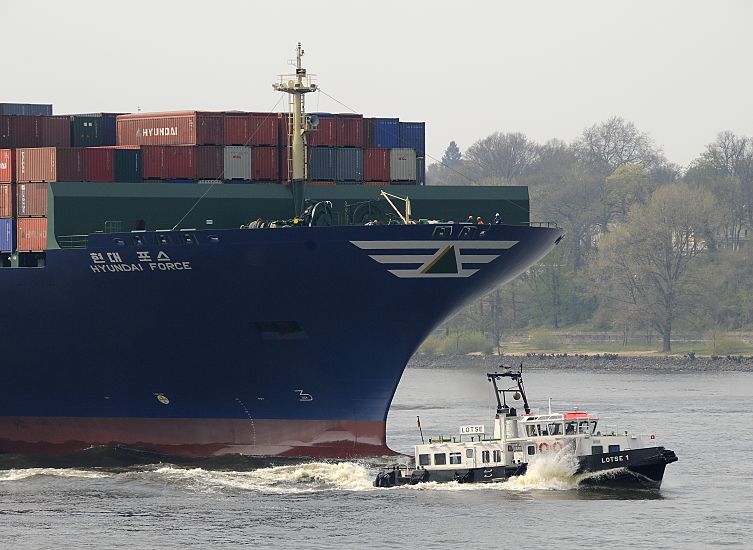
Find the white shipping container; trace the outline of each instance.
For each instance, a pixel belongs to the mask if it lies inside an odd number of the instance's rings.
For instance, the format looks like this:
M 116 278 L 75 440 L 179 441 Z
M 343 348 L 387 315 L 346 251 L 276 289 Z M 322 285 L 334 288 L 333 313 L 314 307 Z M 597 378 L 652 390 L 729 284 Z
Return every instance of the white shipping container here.
M 224 174 L 223 179 L 228 180 L 236 179 L 245 180 L 252 180 L 252 148 L 245 146 L 226 146 L 224 149 Z
M 416 181 L 416 153 L 414 149 L 404 148 L 394 148 L 390 150 L 390 181 L 408 181 L 412 182 Z

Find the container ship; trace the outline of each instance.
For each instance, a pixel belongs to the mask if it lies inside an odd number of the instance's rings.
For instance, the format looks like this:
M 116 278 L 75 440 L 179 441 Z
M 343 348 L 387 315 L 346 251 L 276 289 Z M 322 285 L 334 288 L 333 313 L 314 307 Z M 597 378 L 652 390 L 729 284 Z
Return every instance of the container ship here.
M 463 305 L 516 276 L 549 252 L 563 236 L 559 228 L 531 223 L 526 187 L 433 187 L 424 185 L 424 124 L 349 114 L 306 113 L 305 95 L 318 89 L 302 65 L 299 44 L 294 75 L 281 78 L 275 88 L 289 97 L 290 109 L 284 113 L 227 112 L 113 113 L 54 116 L 50 105 L 0 104 L 0 286 L 4 315 L 0 331 L 4 385 L 0 386 L 0 453 L 42 454 L 65 453 L 101 446 L 142 450 L 176 456 L 206 457 L 227 454 L 350 458 L 392 454 L 386 443 L 386 417 L 405 365 L 427 335 Z M 504 224 L 462 223 L 470 215 L 488 220 L 501 211 Z

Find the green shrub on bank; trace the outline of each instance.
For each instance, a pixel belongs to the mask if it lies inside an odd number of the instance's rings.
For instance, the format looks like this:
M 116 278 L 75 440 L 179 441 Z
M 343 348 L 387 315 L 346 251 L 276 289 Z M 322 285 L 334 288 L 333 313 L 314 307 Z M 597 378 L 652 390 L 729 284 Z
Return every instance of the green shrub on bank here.
M 442 338 L 431 336 L 423 343 L 418 352 L 430 355 L 462 355 L 470 353 L 482 353 L 486 355 L 492 354 L 493 346 L 484 335 L 479 332 L 473 332 L 457 335 L 452 335 Z
M 555 335 L 548 331 L 542 330 L 538 330 L 530 333 L 529 346 L 532 350 L 551 350 L 555 349 L 559 346 L 559 342 Z
M 710 338 L 707 343 L 707 353 L 711 355 L 727 355 L 747 353 L 750 347 L 741 340 L 725 335 L 714 339 Z
M 423 354 L 432 355 L 437 355 L 441 352 L 439 352 L 443 340 L 435 336 L 429 336 L 424 342 L 419 349 L 418 352 Z

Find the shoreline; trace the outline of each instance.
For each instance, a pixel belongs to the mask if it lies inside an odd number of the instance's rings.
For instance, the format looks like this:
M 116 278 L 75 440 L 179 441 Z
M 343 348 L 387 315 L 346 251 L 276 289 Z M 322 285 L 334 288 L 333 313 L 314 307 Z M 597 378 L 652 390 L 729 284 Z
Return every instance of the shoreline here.
M 730 356 L 698 357 L 686 355 L 675 355 L 617 354 L 613 353 L 595 354 L 550 353 L 548 354 L 521 353 L 497 355 L 437 355 L 415 354 L 408 363 L 408 368 L 427 369 L 437 368 L 482 369 L 492 372 L 502 364 L 511 367 L 515 367 L 522 362 L 525 369 L 575 369 L 608 371 L 628 371 L 654 370 L 664 372 L 753 372 L 753 356 Z

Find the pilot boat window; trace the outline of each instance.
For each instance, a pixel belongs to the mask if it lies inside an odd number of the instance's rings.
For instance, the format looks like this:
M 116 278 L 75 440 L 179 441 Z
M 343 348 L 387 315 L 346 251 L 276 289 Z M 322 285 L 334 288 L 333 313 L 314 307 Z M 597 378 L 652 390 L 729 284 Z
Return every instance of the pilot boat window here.
M 554 436 L 558 435 L 562 435 L 562 424 L 560 423 L 549 423 L 548 426 L 549 435 Z
M 548 436 L 549 434 L 546 424 L 541 424 L 540 423 L 539 428 L 540 435 L 544 436 Z
M 526 430 L 528 438 L 529 437 L 536 437 L 537 435 L 536 425 L 532 424 L 526 426 Z
M 487 463 L 490 462 L 490 451 L 486 450 L 482 451 L 482 461 L 483 463 Z
M 437 465 L 445 465 L 446 463 L 446 454 L 442 453 L 436 453 L 438 454 L 434 454 L 434 464 Z
M 529 445 L 527 448 L 527 454 L 530 455 L 534 455 L 535 453 L 535 446 L 533 445 Z
M 581 421 L 579 425 L 579 433 L 582 434 L 586 434 L 586 435 L 590 434 L 590 429 L 589 422 L 587 421 Z
M 571 421 L 566 423 L 566 426 L 565 435 L 575 435 L 576 433 L 577 422 L 576 422 Z
M 609 445 L 609 453 L 615 453 L 620 452 L 620 445 L 618 444 L 614 445 Z
M 451 452 L 450 455 L 450 464 L 461 464 L 462 460 L 462 457 L 460 452 Z
M 603 452 L 603 446 L 599 445 L 593 445 L 591 448 L 591 453 L 595 455 L 596 454 L 602 454 Z
M 426 466 L 430 464 L 430 455 L 428 454 L 420 454 L 419 457 L 419 465 L 422 466 Z
M 501 455 L 501 451 L 499 450 L 494 450 L 493 452 L 493 456 L 494 462 L 498 462 L 496 463 L 502 462 Z
M 472 449 L 466 449 L 466 458 L 471 459 L 473 458 L 474 454 L 474 450 Z

